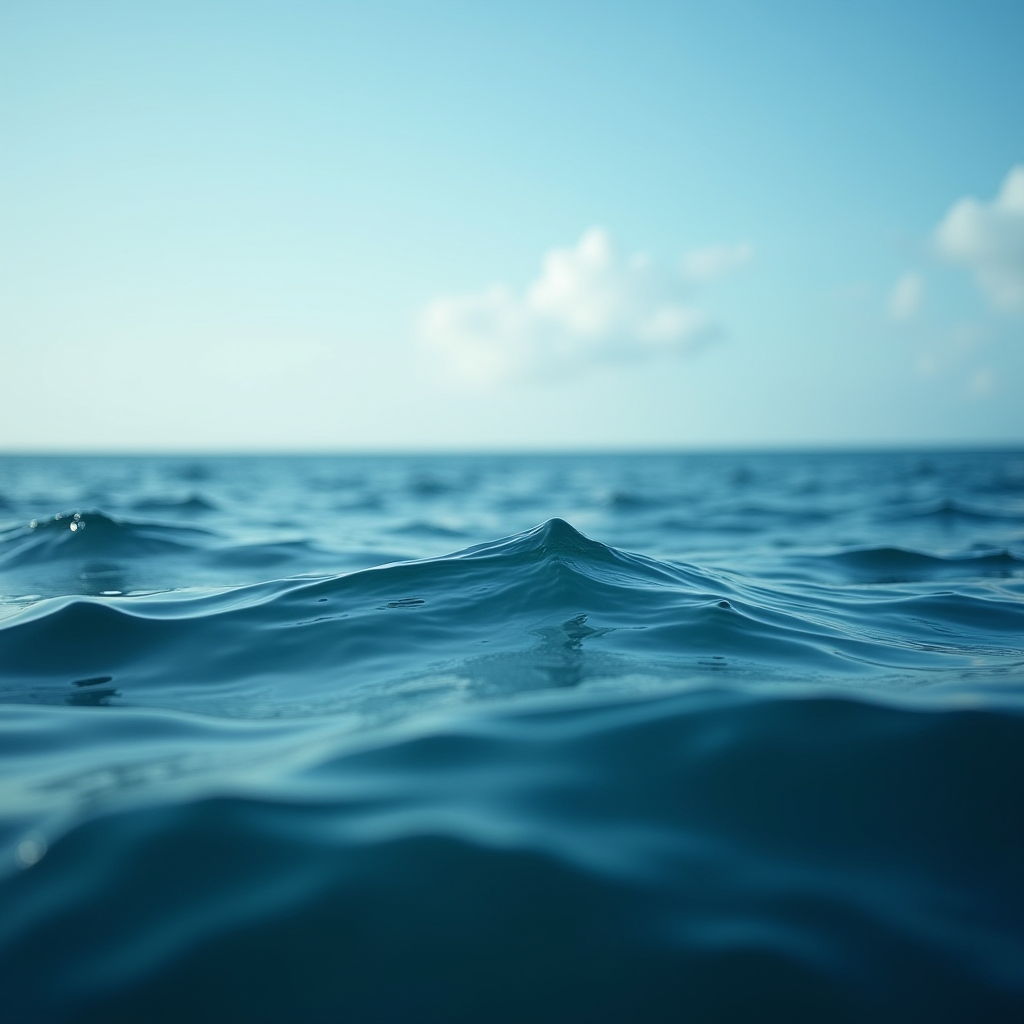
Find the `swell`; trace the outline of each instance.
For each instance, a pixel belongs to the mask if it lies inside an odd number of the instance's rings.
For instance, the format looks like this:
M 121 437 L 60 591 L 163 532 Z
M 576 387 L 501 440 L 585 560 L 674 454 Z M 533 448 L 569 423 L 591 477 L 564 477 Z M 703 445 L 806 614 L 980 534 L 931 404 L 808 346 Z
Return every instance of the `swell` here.
M 1007 501 L 1000 505 L 993 503 L 983 506 L 951 498 L 942 498 L 925 503 L 899 507 L 879 514 L 886 518 L 931 521 L 953 524 L 958 522 L 969 523 L 983 523 L 987 521 L 1004 522 L 1019 524 L 1021 520 L 1022 510 L 1020 501 Z
M 56 594 L 9 601 L 0 639 L 0 1020 L 707 1021 L 1019 1020 L 1024 1013 L 1024 827 L 1019 780 L 1024 777 L 1024 573 L 1012 483 L 1017 463 L 941 458 L 915 478 L 911 461 L 831 458 L 702 463 L 665 460 L 292 460 L 80 466 L 69 461 L 50 473 L 52 498 L 29 462 L 4 515 L 85 502 L 85 511 L 0 532 L 6 594 Z M 620 546 L 600 545 L 560 520 L 446 555 L 406 561 L 527 525 L 560 509 Z
M 0 533 L 0 566 L 13 568 L 45 564 L 68 559 L 111 558 L 149 558 L 170 555 L 178 555 L 207 541 L 210 535 L 205 531 L 192 527 L 120 520 L 97 510 L 69 510 L 44 519 L 32 520 L 29 525 L 9 528 Z
M 1020 669 L 1024 613 L 1014 596 L 997 592 L 842 592 L 769 588 L 730 574 L 649 559 L 597 543 L 556 518 L 526 533 L 435 559 L 398 563 L 315 580 L 287 579 L 200 596 L 168 595 L 145 598 L 65 598 L 42 602 L 0 627 L 0 700 L 37 702 L 99 702 L 98 691 L 82 692 L 90 680 L 104 681 L 103 702 L 154 704 L 174 708 L 198 706 L 234 715 L 312 713 L 397 680 L 446 676 L 439 688 L 479 695 L 574 686 L 605 677 L 645 671 L 679 679 L 733 667 L 739 672 L 785 673 L 792 679 L 857 676 L 867 668 L 909 671 L 979 667 Z
M 213 528 L 111 515 L 95 509 L 69 510 L 28 524 L 0 529 L 0 569 L 5 575 L 5 598 L 9 605 L 19 591 L 32 595 L 31 600 L 49 596 L 130 594 L 242 585 L 266 577 L 272 571 L 292 574 L 324 570 L 327 565 L 365 565 L 382 559 L 376 551 L 331 553 L 306 537 L 251 540 L 244 535 L 223 535 Z M 190 515 L 202 511 L 214 515 L 215 509 L 194 499 L 185 503 Z M 147 511 L 181 512 L 183 507 L 144 502 Z
M 400 1019 L 477 1020 L 763 1019 L 766 1006 L 777 1020 L 1014 1020 L 1023 1003 L 1024 819 L 1016 794 L 1024 763 L 1024 717 L 973 710 L 928 712 L 833 698 L 778 700 L 706 692 L 660 699 L 450 716 L 385 734 L 361 747 L 319 736 L 303 764 L 256 779 L 206 774 L 206 790 L 97 812 L 56 840 L 37 865 L 0 882 L 0 1003 L 15 1019 L 84 1020 L 176 1019 L 215 1011 L 255 1020 Z M 255 726 L 235 732 L 240 747 Z
M 1011 550 L 989 550 L 952 555 L 940 555 L 897 547 L 877 546 L 840 551 L 828 555 L 802 558 L 803 563 L 826 575 L 857 582 L 886 583 L 941 579 L 1007 578 L 1024 576 L 1024 556 Z

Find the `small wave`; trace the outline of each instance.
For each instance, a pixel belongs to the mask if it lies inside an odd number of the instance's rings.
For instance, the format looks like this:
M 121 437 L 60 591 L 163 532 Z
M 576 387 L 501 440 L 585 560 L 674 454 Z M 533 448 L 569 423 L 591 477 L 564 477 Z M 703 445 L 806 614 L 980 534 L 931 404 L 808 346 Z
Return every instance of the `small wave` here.
M 663 507 L 669 499 L 661 498 L 635 491 L 616 490 L 609 493 L 604 500 L 604 504 L 615 511 L 632 512 L 648 510 Z
M 763 529 L 763 523 L 756 523 L 741 518 L 700 515 L 689 516 L 669 515 L 659 520 L 657 526 L 666 533 L 698 536 L 702 534 L 711 535 L 755 535 Z
M 427 474 L 421 474 L 414 477 L 409 484 L 409 489 L 412 493 L 421 498 L 427 498 L 444 495 L 463 490 L 465 485 L 461 482 Z
M 843 551 L 821 556 L 804 558 L 803 563 L 825 571 L 837 570 L 839 576 L 863 582 L 887 583 L 944 578 L 987 576 L 998 577 L 1016 576 L 1024 573 L 1024 556 L 1005 550 L 990 550 L 958 555 L 935 555 L 909 549 L 890 547 L 870 547 Z
M 149 498 L 141 499 L 133 504 L 132 508 L 136 511 L 149 513 L 156 512 L 191 515 L 196 514 L 201 514 L 217 510 L 217 506 L 209 500 L 199 495 L 191 495 L 184 498 L 177 499 L 171 498 Z
M 26 526 L 11 528 L 0 534 L 0 565 L 15 567 L 44 564 L 67 559 L 108 558 L 136 558 L 178 554 L 205 542 L 211 535 L 196 528 L 117 519 L 97 510 L 69 510 L 49 518 L 34 520 Z
M 384 508 L 385 504 L 384 500 L 379 494 L 371 493 L 353 495 L 345 499 L 337 499 L 332 504 L 332 509 L 336 512 L 346 513 L 367 512 L 377 512 Z
M 980 656 L 996 664 L 1019 665 L 1021 616 L 1015 602 L 963 595 L 896 602 L 882 594 L 871 604 L 828 596 L 817 605 L 719 573 L 628 553 L 589 539 L 562 520 L 554 519 L 526 533 L 469 548 L 445 557 L 390 564 L 317 579 L 286 579 L 190 599 L 83 599 L 43 602 L 0 627 L 1 692 L 5 700 L 66 701 L 73 679 L 117 675 L 120 702 L 180 708 L 197 707 L 245 718 L 272 706 L 276 713 L 312 714 L 327 707 L 365 708 L 395 681 L 434 677 L 462 680 L 445 688 L 465 699 L 581 685 L 641 671 L 674 680 L 700 678 L 707 664 L 769 676 L 783 671 L 792 680 L 854 677 L 868 666 L 909 671 L 975 663 Z M 407 706 L 395 698 L 388 712 L 397 716 L 421 707 L 418 698 Z M 254 689 L 269 699 L 251 700 Z M 939 636 L 946 623 L 957 630 Z
M 1021 524 L 1024 510 L 1021 506 L 1009 507 L 983 507 L 952 499 L 943 499 L 928 503 L 903 506 L 880 513 L 883 518 L 930 521 L 953 524 L 959 522 L 1010 522 Z
M 434 522 L 422 520 L 409 521 L 393 526 L 389 532 L 402 536 L 410 536 L 430 538 L 455 539 L 465 538 L 467 534 L 464 530 Z
M 322 564 L 329 561 L 331 556 L 308 541 L 298 540 L 294 541 L 262 542 L 239 545 L 223 546 L 211 551 L 207 557 L 209 564 L 220 567 L 262 568 L 267 569 L 303 565 L 312 561 Z
M 200 462 L 184 464 L 176 469 L 175 474 L 179 479 L 186 481 L 204 481 L 210 479 L 214 474 L 214 470 L 212 466 L 206 463 Z

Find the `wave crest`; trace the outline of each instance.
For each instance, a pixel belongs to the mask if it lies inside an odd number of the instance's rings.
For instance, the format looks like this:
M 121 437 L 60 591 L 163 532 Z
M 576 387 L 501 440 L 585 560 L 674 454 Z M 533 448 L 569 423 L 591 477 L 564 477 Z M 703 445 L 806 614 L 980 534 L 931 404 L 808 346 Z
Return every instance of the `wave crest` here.
M 850 600 L 823 591 L 819 604 L 730 575 L 627 553 L 588 538 L 561 519 L 553 519 L 527 532 L 432 559 L 396 563 L 318 579 L 285 579 L 202 596 L 170 595 L 145 598 L 76 598 L 43 602 L 0 627 L 1 699 L 55 702 L 70 700 L 74 680 L 110 675 L 117 689 L 110 701 L 207 710 L 234 716 L 308 714 L 386 704 L 390 714 L 408 713 L 430 700 L 473 699 L 643 676 L 690 685 L 715 673 L 716 682 L 852 682 L 883 673 L 933 673 L 936 668 L 991 664 L 1013 670 L 1024 658 L 1019 639 L 1024 619 L 1019 604 L 990 595 L 869 595 Z

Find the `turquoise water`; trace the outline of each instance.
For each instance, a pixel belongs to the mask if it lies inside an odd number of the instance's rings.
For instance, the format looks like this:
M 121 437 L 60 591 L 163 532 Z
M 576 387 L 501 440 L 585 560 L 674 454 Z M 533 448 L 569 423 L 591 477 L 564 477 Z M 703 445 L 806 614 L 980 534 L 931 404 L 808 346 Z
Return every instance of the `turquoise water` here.
M 0 458 L 0 1020 L 505 1021 L 793 1021 L 1020 1020 L 1024 1000 L 1024 452 L 962 453 L 196 458 Z

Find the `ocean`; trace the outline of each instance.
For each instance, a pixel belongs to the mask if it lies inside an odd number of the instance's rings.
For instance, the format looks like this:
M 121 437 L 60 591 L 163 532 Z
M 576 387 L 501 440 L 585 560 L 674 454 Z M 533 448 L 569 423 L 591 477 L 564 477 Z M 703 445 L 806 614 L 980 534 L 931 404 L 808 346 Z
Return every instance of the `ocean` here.
M 1016 1021 L 1024 1014 L 1024 450 L 981 451 L 200 457 L 6 456 L 0 459 L 0 1022 L 753 1022 Z

